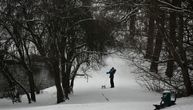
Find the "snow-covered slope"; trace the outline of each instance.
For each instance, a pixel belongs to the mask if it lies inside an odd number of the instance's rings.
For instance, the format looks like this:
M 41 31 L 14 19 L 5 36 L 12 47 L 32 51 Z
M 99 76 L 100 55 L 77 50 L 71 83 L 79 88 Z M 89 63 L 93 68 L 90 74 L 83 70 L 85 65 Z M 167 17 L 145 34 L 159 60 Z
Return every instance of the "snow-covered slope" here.
M 55 87 L 47 88 L 49 89 L 44 90 L 42 94 L 37 95 L 37 103 L 28 104 L 25 96 L 21 97 L 23 102 L 24 103 L 12 104 L 10 100 L 4 99 L 0 99 L 0 110 L 27 110 L 25 109 L 32 110 L 153 110 L 154 108 L 151 104 L 159 103 L 160 99 L 160 94 L 154 93 L 155 92 L 150 92 L 139 86 L 135 81 L 134 75 L 130 72 L 135 68 L 133 66 L 129 65 L 129 63 L 115 56 L 113 56 L 106 59 L 107 66 L 103 68 L 99 71 L 89 71 L 89 75 L 93 76 L 88 79 L 81 77 L 76 78 L 75 82 L 74 93 L 70 95 L 70 99 L 65 102 L 60 104 L 56 104 L 56 91 Z M 192 98 L 188 98 L 184 99 L 179 99 L 179 105 L 177 100 L 177 105 L 174 106 L 166 109 L 171 110 L 185 110 L 186 107 L 193 107 L 191 102 L 193 102 Z M 106 73 L 111 67 L 115 67 L 117 70 L 115 76 L 115 88 L 110 88 L 109 77 Z M 108 88 L 104 89 L 101 89 L 102 84 Z M 186 101 L 189 102 L 190 103 L 186 103 Z

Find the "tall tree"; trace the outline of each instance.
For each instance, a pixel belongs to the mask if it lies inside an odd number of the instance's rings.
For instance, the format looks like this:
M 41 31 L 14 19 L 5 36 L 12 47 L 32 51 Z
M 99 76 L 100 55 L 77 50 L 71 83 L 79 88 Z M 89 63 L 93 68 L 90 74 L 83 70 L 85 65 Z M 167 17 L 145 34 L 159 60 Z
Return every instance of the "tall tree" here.
M 148 27 L 147 38 L 148 36 L 147 40 L 147 44 L 146 49 L 145 58 L 150 59 L 152 58 L 153 51 L 154 45 L 154 37 L 155 33 L 154 35 L 155 29 L 154 31 L 155 25 L 155 17 L 154 19 L 155 14 L 154 9 L 155 9 L 156 1 L 154 0 L 146 0 L 146 1 L 148 5 L 148 13 L 147 11 L 149 19 L 148 20 Z
M 177 37 L 178 43 L 178 47 L 180 51 L 179 51 L 182 62 L 183 60 L 182 64 L 181 69 L 182 67 L 182 72 L 185 88 L 186 86 L 186 95 L 188 95 L 188 96 L 193 94 L 193 89 L 192 84 L 189 73 L 188 66 L 187 53 L 186 46 L 185 48 L 183 41 L 184 43 L 184 20 L 183 13 L 179 13 L 178 15 L 179 19 L 178 21 L 179 25 L 178 38 Z M 177 6 L 181 7 L 182 3 L 180 0 L 177 0 Z
M 8 4 L 1 10 L 5 13 L 1 13 L 2 15 L 2 22 L 3 27 L 6 31 L 10 37 L 10 38 L 14 45 L 17 51 L 15 56 L 17 56 L 19 60 L 19 61 L 22 65 L 26 71 L 26 73 L 29 79 L 29 84 L 31 96 L 32 101 L 36 102 L 35 93 L 35 86 L 33 76 L 33 74 L 30 68 L 31 63 L 29 55 L 28 41 L 26 40 L 28 36 L 29 37 L 27 33 L 22 29 L 23 21 L 24 20 L 23 17 L 24 16 L 22 12 L 23 10 L 22 5 L 23 4 L 17 1 L 7 0 L 8 1 L 3 1 L 0 3 Z
M 162 49 L 162 47 L 164 35 L 161 30 L 157 30 L 155 42 L 155 46 L 153 52 L 152 58 L 151 60 L 150 71 L 157 73 L 158 71 L 158 67 L 160 55 L 160 53 Z M 158 11 L 157 14 L 159 15 L 155 15 L 159 17 L 158 18 L 156 25 L 161 25 L 159 26 L 164 27 L 165 25 L 165 15 L 163 11 L 159 9 L 156 10 Z
M 171 40 L 172 40 L 174 46 L 175 48 L 177 44 L 176 41 L 176 12 L 172 12 L 174 11 L 170 12 L 169 25 L 169 30 L 170 28 L 169 35 Z M 173 76 L 174 64 L 173 58 L 169 50 L 168 52 L 169 56 L 168 54 L 168 59 L 169 59 L 167 63 L 166 75 L 170 78 Z M 172 0 L 172 5 L 177 6 L 177 2 L 179 1 L 175 0 Z

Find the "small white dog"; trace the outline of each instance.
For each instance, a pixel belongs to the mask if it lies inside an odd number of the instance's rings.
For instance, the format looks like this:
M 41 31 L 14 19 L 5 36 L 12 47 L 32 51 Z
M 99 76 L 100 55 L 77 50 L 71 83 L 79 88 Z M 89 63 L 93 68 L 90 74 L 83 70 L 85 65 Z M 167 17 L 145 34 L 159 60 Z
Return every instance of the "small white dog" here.
M 101 89 L 106 89 L 106 87 L 107 86 L 103 85 L 102 84 Z

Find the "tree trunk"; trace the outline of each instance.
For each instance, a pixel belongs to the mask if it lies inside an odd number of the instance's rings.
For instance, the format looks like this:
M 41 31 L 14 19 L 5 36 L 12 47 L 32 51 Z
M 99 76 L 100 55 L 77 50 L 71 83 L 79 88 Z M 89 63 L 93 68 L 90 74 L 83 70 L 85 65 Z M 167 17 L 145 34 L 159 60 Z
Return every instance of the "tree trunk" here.
M 158 71 L 158 63 L 160 55 L 160 54 L 162 47 L 163 40 L 164 36 L 162 32 L 160 31 L 162 30 L 158 30 L 156 37 L 156 41 L 155 46 L 153 53 L 152 59 L 151 62 L 152 60 L 150 67 L 150 71 L 153 72 L 157 73 Z M 159 21 L 162 27 L 164 27 L 165 23 L 164 20 L 165 22 L 165 17 L 164 13 L 160 11 L 160 14 L 161 20 Z
M 171 53 L 168 51 L 169 55 L 168 56 L 167 66 L 166 71 L 165 73 L 168 78 L 172 78 L 173 76 L 174 67 L 174 63 L 173 59 L 174 59 Z
M 69 95 L 70 91 L 70 78 L 71 68 L 71 64 L 67 62 L 63 62 L 62 65 L 63 63 L 62 70 L 62 85 L 64 90 L 65 98 L 68 99 L 69 99 L 68 93 Z
M 59 66 L 59 62 L 55 61 L 54 60 L 52 64 L 54 65 L 52 65 L 54 70 L 55 78 L 55 83 L 57 91 L 57 103 L 60 103 L 65 101 L 64 98 L 64 94 L 61 84 L 61 78 Z
M 32 101 L 36 102 L 35 88 L 34 77 L 32 72 L 30 71 L 28 71 L 28 75 L 29 79 L 28 78 L 30 87 L 31 99 Z
M 135 32 L 136 29 L 135 28 L 136 15 L 132 15 L 130 19 L 130 27 L 129 25 L 130 29 L 129 27 L 130 31 L 130 38 L 134 40 Z
M 176 12 L 170 12 L 169 25 L 170 30 L 169 35 L 170 38 L 174 46 L 175 49 L 177 44 L 176 41 Z M 167 63 L 166 76 L 168 76 L 170 79 L 173 75 L 174 66 L 174 62 L 173 59 L 172 61 L 173 57 L 170 52 L 168 52 L 169 54 L 168 59 L 169 59 Z M 177 0 L 172 0 L 172 5 L 176 6 L 177 5 L 177 1 L 176 3 Z
M 35 102 L 36 102 L 35 88 L 35 85 L 33 73 L 27 66 L 24 61 L 22 64 L 25 69 L 27 72 L 29 84 L 31 96 L 31 100 Z
M 179 46 L 180 54 L 182 61 L 183 59 L 184 64 L 183 62 L 182 73 L 184 82 L 186 89 L 186 95 L 188 96 L 193 94 L 193 90 L 192 85 L 189 74 L 188 67 L 187 57 L 185 48 L 183 46 L 183 40 L 184 36 L 183 38 L 184 32 L 184 26 L 183 13 L 180 13 L 179 16 L 179 31 L 178 35 L 179 35 L 178 37 L 179 41 L 178 39 L 179 43 L 178 42 Z M 181 3 L 181 1 L 180 1 L 178 5 L 182 4 Z
M 152 58 L 154 43 L 154 29 L 155 25 L 154 20 L 155 22 L 154 15 L 154 10 L 153 12 L 154 8 L 154 0 L 150 2 L 149 13 L 148 11 L 149 20 L 148 27 L 147 38 L 148 36 L 147 41 L 146 51 L 145 58 L 147 59 L 151 59 Z
M 72 89 L 73 92 L 74 82 L 75 78 L 78 70 L 80 66 L 80 64 L 77 64 L 77 65 L 72 74 L 71 83 L 70 81 L 70 86 Z
M 126 37 L 126 43 L 130 43 L 128 45 L 132 47 L 134 47 L 136 44 L 135 37 L 134 39 L 135 35 L 135 25 L 136 15 L 132 15 L 130 18 L 129 30 L 130 34 Z
M 185 62 L 182 67 L 182 72 L 184 83 L 186 90 L 186 96 L 192 95 L 193 94 L 193 90 L 192 85 L 189 74 L 187 64 L 187 62 Z

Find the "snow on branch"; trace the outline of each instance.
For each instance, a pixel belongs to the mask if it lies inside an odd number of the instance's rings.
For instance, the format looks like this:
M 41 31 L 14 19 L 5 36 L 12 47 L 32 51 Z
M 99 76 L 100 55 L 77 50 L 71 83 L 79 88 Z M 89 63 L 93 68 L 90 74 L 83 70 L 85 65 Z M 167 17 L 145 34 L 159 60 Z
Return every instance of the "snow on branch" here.
M 168 6 L 166 7 L 161 7 L 159 8 L 170 10 L 170 11 L 183 12 L 189 13 L 193 15 L 193 11 L 188 10 L 177 6 L 175 6 L 170 3 L 160 0 L 157 1 L 162 4 Z
M 134 9 L 125 16 L 122 17 L 120 22 L 122 22 L 126 20 L 131 16 L 136 13 L 136 12 L 138 9 L 138 7 L 137 7 Z

